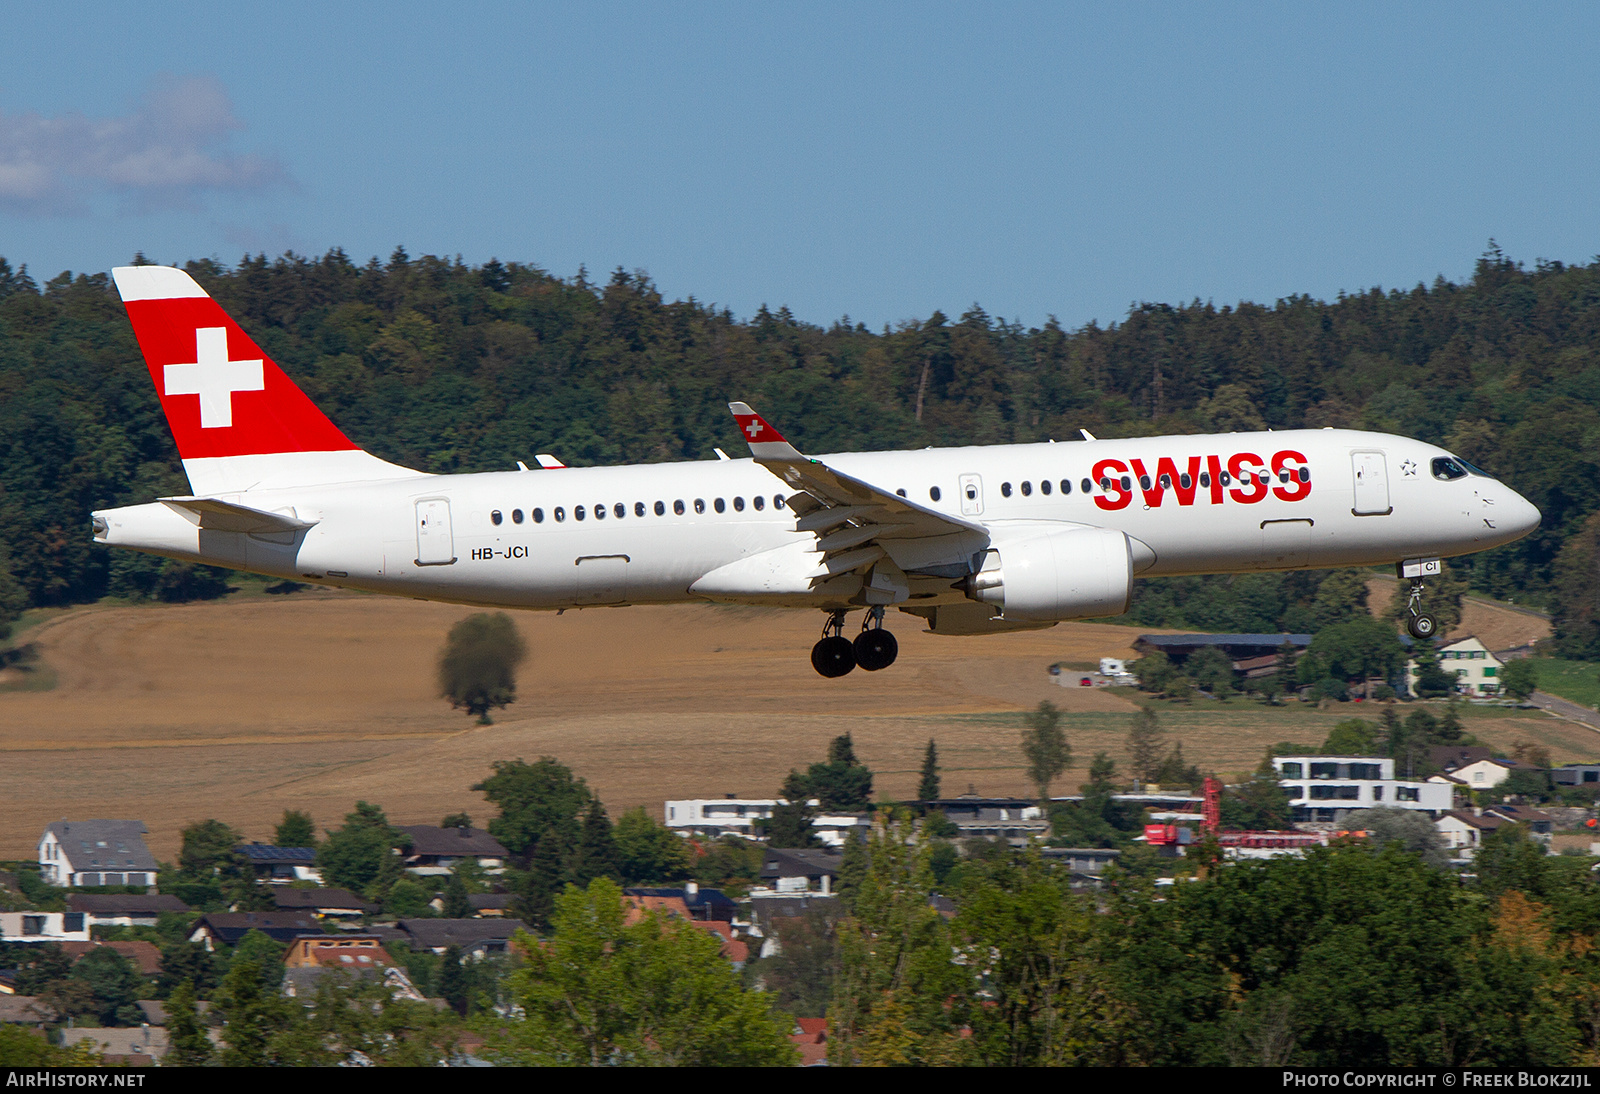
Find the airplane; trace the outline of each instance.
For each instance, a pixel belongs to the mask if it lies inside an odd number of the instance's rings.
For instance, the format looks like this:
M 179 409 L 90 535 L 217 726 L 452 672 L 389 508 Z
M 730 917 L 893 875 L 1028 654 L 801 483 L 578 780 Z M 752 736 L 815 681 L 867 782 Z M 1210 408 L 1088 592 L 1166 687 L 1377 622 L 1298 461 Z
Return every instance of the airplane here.
M 933 634 L 970 636 L 1049 627 L 1059 621 L 1114 616 L 1127 611 L 1136 577 L 1393 565 L 1412 585 L 1409 629 L 1419 638 L 1432 638 L 1438 624 L 1417 606 L 1426 579 L 1440 572 L 1440 560 L 1514 542 L 1539 526 L 1540 511 L 1497 478 L 1433 444 L 1377 432 L 1319 429 L 1174 436 L 1073 441 L 806 456 L 744 402 L 729 403 L 750 458 L 574 469 L 543 453 L 536 469 L 439 476 L 385 462 L 349 440 L 184 270 L 137 265 L 112 272 L 188 475 L 191 494 L 91 514 L 97 543 L 302 582 L 479 606 L 550 610 L 710 601 L 821 610 L 826 621 L 810 660 L 825 678 L 885 669 L 896 660 L 899 645 L 884 623 L 887 608 L 919 617 Z M 847 614 L 865 613 L 858 635 L 845 637 Z

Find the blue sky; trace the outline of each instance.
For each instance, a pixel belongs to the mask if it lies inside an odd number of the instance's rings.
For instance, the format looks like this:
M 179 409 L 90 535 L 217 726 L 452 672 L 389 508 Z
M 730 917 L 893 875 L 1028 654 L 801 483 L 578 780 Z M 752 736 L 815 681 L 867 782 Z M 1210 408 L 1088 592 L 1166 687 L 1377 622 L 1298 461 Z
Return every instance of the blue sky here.
M 875 326 L 971 305 L 1026 323 L 1117 321 L 1134 301 L 1262 301 L 1466 276 L 1491 236 L 1513 259 L 1588 262 L 1600 246 L 1600 5 L 1174 4 L 467 4 L 130 5 L 13 8 L 0 49 L 0 254 L 42 276 L 118 265 L 140 250 L 157 261 L 344 248 L 359 261 L 394 249 L 533 262 L 557 274 L 645 268 L 669 297 L 694 295 L 748 317 L 762 302 L 822 324 L 846 314 Z

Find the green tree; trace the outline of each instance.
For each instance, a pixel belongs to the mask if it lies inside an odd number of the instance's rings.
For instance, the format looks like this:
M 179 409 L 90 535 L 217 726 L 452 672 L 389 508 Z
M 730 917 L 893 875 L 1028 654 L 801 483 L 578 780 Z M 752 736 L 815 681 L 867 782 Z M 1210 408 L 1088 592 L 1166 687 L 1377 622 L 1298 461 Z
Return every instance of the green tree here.
M 591 802 L 585 813 L 577 856 L 572 869 L 573 882 L 583 887 L 596 877 L 605 877 L 615 881 L 620 881 L 619 855 L 611 824 L 603 805 L 596 800 Z
M 1232 662 L 1222 650 L 1214 646 L 1207 646 L 1190 656 L 1185 665 L 1185 674 L 1214 698 L 1225 701 L 1236 689 L 1236 680 Z
M 264 983 L 264 970 L 261 962 L 235 958 L 216 996 L 215 1005 L 224 1022 L 223 1043 L 219 1061 L 226 1067 L 260 1067 L 276 1062 L 272 1044 L 275 1037 L 287 1027 L 291 1017 L 290 1004 Z
M 797 1017 L 824 1017 L 827 1011 L 837 959 L 836 926 L 839 918 L 836 911 L 825 903 L 812 906 L 798 916 L 778 918 L 772 922 L 779 948 L 776 954 L 746 966 L 746 985 L 758 984 L 772 999 L 775 1010 Z
M 1378 748 L 1375 728 L 1372 724 L 1358 718 L 1344 719 L 1336 724 L 1321 748 L 1323 755 L 1370 755 Z
M 1221 825 L 1224 830 L 1279 830 L 1288 828 L 1292 820 L 1292 809 L 1288 792 L 1282 787 L 1269 750 L 1248 781 L 1226 788 L 1221 803 Z
M 464 1017 L 467 1013 L 470 1001 L 471 978 L 463 967 L 461 949 L 454 944 L 446 948 L 440 968 L 438 983 L 439 996 L 459 1015 Z
M 1503 692 L 1521 701 L 1529 699 L 1538 686 L 1538 664 L 1533 660 L 1526 657 L 1507 661 L 1499 672 L 1500 685 Z
M 1165 730 L 1154 710 L 1144 705 L 1131 719 L 1126 745 L 1133 774 L 1141 783 L 1154 781 L 1165 757 Z
M 168 1035 L 168 1051 L 161 1061 L 164 1067 L 203 1067 L 211 1061 L 214 1049 L 197 1011 L 194 985 L 185 979 L 175 986 L 166 1000 L 166 1027 Z
M 549 757 L 541 757 L 537 763 L 529 764 L 521 760 L 495 762 L 493 775 L 474 787 L 499 809 L 499 816 L 489 821 L 488 830 L 515 855 L 527 860 L 537 844 L 551 837 L 558 842 L 563 856 L 576 845 L 579 831 L 579 819 L 594 798 L 583 779 L 574 777 L 570 769 Z
M 408 845 L 409 837 L 389 824 L 382 808 L 360 800 L 353 812 L 346 815 L 344 826 L 330 833 L 317 852 L 317 864 L 330 884 L 381 899 L 402 871 L 397 850 Z
M 1343 824 L 1351 830 L 1365 830 L 1373 847 L 1381 847 L 1391 842 L 1396 843 L 1405 851 L 1419 855 L 1427 865 L 1441 869 L 1449 865 L 1441 836 L 1429 817 L 1416 811 L 1390 807 L 1376 807 L 1362 810 L 1353 810 L 1345 816 Z
M 188 825 L 182 832 L 182 845 L 178 864 L 181 877 L 191 881 L 235 880 L 246 870 L 245 859 L 235 848 L 244 841 L 240 833 L 222 822 L 212 819 Z
M 818 842 L 813 827 L 815 810 L 809 803 L 812 793 L 808 779 L 792 769 L 780 791 L 780 802 L 774 807 L 766 826 L 767 844 L 779 848 L 802 848 L 818 846 Z
M 1600 510 L 1589 515 L 1579 528 L 1565 539 L 1555 560 L 1553 587 L 1553 620 L 1557 647 L 1564 657 L 1583 660 L 1600 660 Z M 1507 669 L 1522 661 L 1507 663 Z
M 443 893 L 443 917 L 453 919 L 473 917 L 474 912 L 466 885 L 458 874 L 452 873 L 446 883 Z M 391 900 L 393 894 L 391 889 Z
M 925 801 L 938 799 L 940 794 L 940 780 L 938 759 L 935 741 L 930 738 L 926 749 L 921 771 L 918 792 L 918 798 Z
M 1071 765 L 1071 748 L 1060 726 L 1061 715 L 1055 705 L 1043 700 L 1036 709 L 1026 715 L 1021 747 L 1025 758 L 1028 778 L 1033 782 L 1041 800 L 1048 799 L 1050 784 Z
M 1363 570 L 1346 568 L 1329 571 L 1318 586 L 1312 610 L 1319 630 L 1333 625 L 1369 617 L 1367 575 Z
M 642 807 L 635 807 L 620 818 L 615 828 L 615 840 L 620 871 L 625 883 L 632 885 L 649 885 L 670 884 L 687 878 L 689 872 L 687 842 L 665 826 L 657 823 Z
M 872 794 L 872 772 L 856 758 L 850 734 L 846 733 L 830 741 L 827 762 L 811 765 L 805 778 L 811 794 L 818 799 L 822 810 L 826 812 L 860 812 L 869 808 Z
M 451 701 L 453 707 L 459 708 L 487 723 L 489 709 L 508 706 L 516 697 L 515 672 L 526 656 L 526 645 L 510 617 L 502 612 L 473 614 L 453 626 L 440 658 L 438 671 L 440 694 Z
M 1418 642 L 1412 653 L 1413 671 L 1416 677 L 1413 688 L 1419 698 L 1438 698 L 1455 694 L 1458 681 L 1453 674 L 1441 668 L 1437 651 L 1430 644 Z
M 274 835 L 275 845 L 281 847 L 315 847 L 317 842 L 312 818 L 309 813 L 297 810 L 285 810 L 282 821 L 277 825 Z
M 95 947 L 73 966 L 71 976 L 85 985 L 92 996 L 93 1013 L 102 1025 L 138 1025 L 142 1020 L 142 1013 L 136 1004 L 149 991 L 146 980 L 126 957 L 110 947 Z
M 522 943 L 526 963 L 509 977 L 508 988 L 524 1018 L 510 1021 L 497 1016 L 484 1030 L 492 1058 L 516 1065 L 604 1064 L 627 1063 L 688 1066 L 759 1066 L 792 1064 L 796 1058 L 785 1023 L 770 1011 L 770 1001 L 763 994 L 745 991 L 722 953 L 719 938 L 686 922 L 649 914 L 629 926 L 621 892 L 609 879 L 596 878 L 585 891 L 572 887 L 557 899 L 553 933 L 546 944 Z
M 1322 665 L 1327 675 L 1339 681 L 1358 681 L 1373 677 L 1386 679 L 1395 674 L 1404 661 L 1404 650 L 1391 627 L 1367 615 L 1350 621 L 1323 628 L 1313 638 L 1308 655 Z
M 410 877 L 401 877 L 391 884 L 383 902 L 384 913 L 402 918 L 426 918 L 434 915 L 434 909 L 430 906 L 433 894 L 417 880 Z

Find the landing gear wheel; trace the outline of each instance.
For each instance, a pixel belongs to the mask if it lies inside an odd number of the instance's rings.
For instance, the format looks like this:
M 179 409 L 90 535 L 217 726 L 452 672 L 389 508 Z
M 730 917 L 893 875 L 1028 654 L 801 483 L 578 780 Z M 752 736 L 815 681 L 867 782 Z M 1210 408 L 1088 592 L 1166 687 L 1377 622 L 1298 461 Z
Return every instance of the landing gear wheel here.
M 836 635 L 822 638 L 812 649 L 811 659 L 814 668 L 822 676 L 828 678 L 837 678 L 848 674 L 856 667 L 857 659 L 851 641 L 840 636 Z
M 876 671 L 889 667 L 896 659 L 898 652 L 898 642 L 891 633 L 880 628 L 875 628 L 862 631 L 853 642 L 853 653 L 855 662 L 863 669 L 869 671 Z
M 1419 614 L 1412 617 L 1407 624 L 1409 632 L 1414 638 L 1422 640 L 1429 640 L 1434 637 L 1437 627 L 1437 622 L 1432 616 L 1425 614 Z

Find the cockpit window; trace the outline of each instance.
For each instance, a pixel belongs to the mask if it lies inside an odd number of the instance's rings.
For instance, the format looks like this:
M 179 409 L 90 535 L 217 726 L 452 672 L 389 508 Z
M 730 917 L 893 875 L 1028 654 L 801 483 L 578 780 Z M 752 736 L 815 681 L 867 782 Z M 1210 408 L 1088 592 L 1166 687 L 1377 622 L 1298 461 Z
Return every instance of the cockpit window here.
M 1441 480 L 1450 481 L 1465 477 L 1468 473 L 1461 461 L 1451 457 L 1434 458 L 1431 463 L 1431 470 L 1434 477 Z
M 1461 464 L 1469 473 L 1481 477 L 1493 479 L 1493 475 L 1486 471 L 1464 460 L 1457 458 L 1457 462 Z

